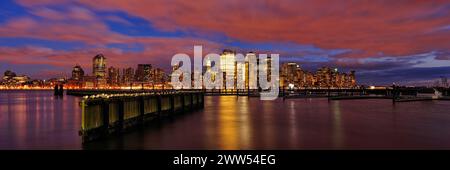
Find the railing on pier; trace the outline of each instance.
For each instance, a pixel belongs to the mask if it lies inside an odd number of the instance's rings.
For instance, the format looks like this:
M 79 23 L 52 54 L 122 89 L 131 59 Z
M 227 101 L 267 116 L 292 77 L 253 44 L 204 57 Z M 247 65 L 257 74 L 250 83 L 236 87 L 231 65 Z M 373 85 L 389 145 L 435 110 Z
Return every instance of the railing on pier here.
M 307 89 L 283 90 L 280 94 L 284 99 L 295 98 L 302 98 L 325 97 L 331 100 L 339 100 L 362 99 L 389 99 L 393 101 L 393 103 L 398 102 L 422 101 L 433 100 L 450 100 L 448 88 L 437 88 L 415 87 L 404 87 L 394 86 L 389 88 L 373 89 L 363 88 L 341 89 L 332 88 L 328 89 Z
M 90 96 L 85 96 L 81 102 L 82 114 L 82 123 L 80 133 L 83 139 L 83 142 L 87 142 L 109 134 L 122 131 L 148 122 L 154 118 L 161 116 L 165 116 L 177 113 L 182 113 L 192 111 L 198 109 L 203 108 L 204 104 L 204 96 L 203 92 L 173 92 L 171 93 L 150 93 L 118 94 L 101 94 Z

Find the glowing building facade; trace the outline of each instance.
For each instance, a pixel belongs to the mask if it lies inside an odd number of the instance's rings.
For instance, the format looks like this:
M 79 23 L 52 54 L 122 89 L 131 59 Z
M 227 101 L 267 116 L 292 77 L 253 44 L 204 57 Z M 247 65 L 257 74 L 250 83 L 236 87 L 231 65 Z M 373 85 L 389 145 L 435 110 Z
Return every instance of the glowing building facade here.
M 106 85 L 106 59 L 103 54 L 97 54 L 93 59 L 93 76 L 95 76 L 97 81 L 97 85 L 99 86 L 103 86 Z
M 120 75 L 119 68 L 109 67 L 108 70 L 108 79 L 107 81 L 109 85 L 116 86 L 120 84 Z
M 237 65 L 235 57 L 236 56 L 236 52 L 232 50 L 226 49 L 225 49 L 220 56 L 220 67 L 222 74 L 223 85 L 224 89 L 226 87 L 229 89 L 235 89 L 236 87 L 236 81 Z M 234 83 L 232 87 L 228 87 L 226 86 L 227 82 L 227 76 L 230 76 L 229 79 L 233 79 L 234 81 Z
M 130 67 L 129 68 L 123 69 L 122 76 L 122 84 L 127 85 L 128 85 L 134 82 L 134 69 Z
M 289 62 L 290 63 L 285 63 L 281 66 L 280 73 L 280 87 L 285 89 L 298 88 L 352 88 L 357 86 L 356 84 L 355 71 L 351 71 L 348 73 L 340 73 L 337 68 L 333 68 L 325 67 L 320 68 L 314 73 L 309 72 L 301 69 L 297 63 Z
M 135 76 L 135 81 L 140 82 L 150 82 L 152 79 L 152 68 L 151 64 L 138 64 L 138 65 Z
M 84 74 L 84 70 L 83 70 L 80 65 L 75 65 L 77 66 L 73 67 L 72 71 L 72 75 L 71 79 L 75 80 L 76 81 L 82 81 L 85 73 Z

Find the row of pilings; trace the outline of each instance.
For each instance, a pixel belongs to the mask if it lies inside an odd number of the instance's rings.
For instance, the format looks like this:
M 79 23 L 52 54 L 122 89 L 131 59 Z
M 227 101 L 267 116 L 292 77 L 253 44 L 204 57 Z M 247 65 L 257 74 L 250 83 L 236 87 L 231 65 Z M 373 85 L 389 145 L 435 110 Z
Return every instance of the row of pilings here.
M 61 84 L 58 85 L 58 84 L 54 86 L 54 95 L 56 96 L 60 96 L 64 95 L 64 86 Z
M 121 133 L 151 122 L 153 119 L 161 117 L 190 112 L 204 107 L 204 94 L 201 92 L 174 92 L 172 93 L 139 93 L 117 94 L 101 94 L 83 97 L 83 100 L 80 102 L 82 111 L 82 123 L 80 133 L 83 143 L 91 141 L 116 133 Z

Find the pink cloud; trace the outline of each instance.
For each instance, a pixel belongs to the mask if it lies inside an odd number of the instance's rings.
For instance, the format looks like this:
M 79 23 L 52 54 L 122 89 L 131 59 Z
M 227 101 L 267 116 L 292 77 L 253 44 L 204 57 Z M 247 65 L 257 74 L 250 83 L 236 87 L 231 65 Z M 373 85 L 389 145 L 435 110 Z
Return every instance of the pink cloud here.
M 446 1 L 320 1 L 238 1 L 234 0 L 226 1 L 199 1 L 193 2 L 180 0 L 170 1 L 147 1 L 135 0 L 123 1 L 107 0 L 101 3 L 85 0 L 78 1 L 97 10 L 124 11 L 132 15 L 144 18 L 151 22 L 160 29 L 168 31 L 178 30 L 222 33 L 230 37 L 245 41 L 257 42 L 266 41 L 282 41 L 316 45 L 322 48 L 347 48 L 363 51 L 362 57 L 382 52 L 388 55 L 396 56 L 421 53 L 432 50 L 448 50 L 447 44 L 450 44 L 450 31 L 429 34 L 428 30 L 450 24 L 449 11 L 445 8 L 450 4 Z M 352 55 L 348 57 L 358 57 Z
M 237 0 L 221 1 L 200 0 L 195 2 L 180 0 L 167 1 L 163 0 L 153 0 L 149 1 L 137 0 L 120 1 L 116 0 L 105 0 L 101 2 L 86 0 L 78 0 L 74 2 L 95 10 L 106 11 L 122 11 L 134 16 L 146 19 L 159 29 L 167 31 L 179 30 L 184 31 L 193 31 L 201 34 L 216 33 L 222 33 L 230 37 L 244 41 L 257 42 L 269 41 L 273 42 L 282 41 L 316 45 L 321 48 L 332 49 L 354 49 L 359 53 L 349 53 L 343 57 L 365 57 L 380 53 L 388 55 L 397 56 L 421 53 L 433 50 L 448 50 L 447 44 L 450 44 L 450 31 L 429 32 L 429 30 L 448 26 L 450 22 L 448 7 L 449 3 L 445 1 L 351 1 L 346 2 L 317 0 L 311 1 L 295 1 L 291 0 L 275 1 L 271 0 L 261 1 L 241 1 Z M 20 4 L 29 8 L 39 8 L 61 4 L 73 4 L 74 1 L 56 1 L 46 0 L 42 1 L 20 0 Z M 103 34 L 99 37 L 94 37 L 102 42 L 115 41 L 124 41 L 120 35 L 114 35 L 106 41 Z M 100 32 L 104 32 L 106 28 L 99 28 Z M 75 37 L 69 36 L 65 39 L 76 39 Z M 86 12 L 79 12 L 79 14 L 86 14 Z M 81 32 L 80 29 L 73 32 Z
M 200 0 L 194 2 L 182 0 L 154 0 L 150 1 L 140 0 L 119 1 L 115 0 L 94 1 L 86 0 L 44 0 L 40 1 L 30 0 L 19 0 L 18 3 L 28 9 L 34 17 L 23 17 L 10 20 L 0 25 L 0 37 L 18 37 L 73 42 L 83 42 L 91 48 L 74 51 L 55 50 L 39 47 L 1 47 L 0 61 L 12 63 L 28 63 L 45 64 L 70 68 L 75 62 L 80 63 L 83 67 L 90 68 L 91 57 L 97 53 L 105 53 L 111 65 L 122 67 L 130 66 L 144 62 L 168 65 L 170 59 L 175 53 L 184 52 L 192 55 L 193 45 L 205 45 L 204 53 L 221 51 L 223 44 L 204 39 L 187 37 L 180 38 L 137 36 L 129 36 L 112 31 L 102 20 L 108 20 L 125 24 L 130 23 L 122 18 L 114 17 L 99 18 L 94 12 L 124 12 L 132 16 L 145 19 L 158 29 L 164 31 L 182 31 L 205 37 L 219 33 L 231 38 L 247 42 L 286 42 L 300 44 L 311 44 L 323 49 L 353 49 L 347 53 L 335 57 L 342 58 L 353 58 L 358 59 L 377 56 L 404 56 L 434 51 L 449 52 L 450 32 L 447 28 L 450 23 L 448 1 L 324 1 L 320 0 L 308 1 L 285 0 L 281 1 L 240 1 L 236 0 L 222 1 Z M 127 52 L 114 48 L 107 48 L 107 44 L 141 44 L 145 49 L 141 52 Z M 50 7 L 63 5 L 66 9 L 62 11 Z M 23 60 L 11 60 L 10 55 Z M 344 66 L 345 63 L 335 62 Z M 350 64 L 361 65 L 356 62 Z

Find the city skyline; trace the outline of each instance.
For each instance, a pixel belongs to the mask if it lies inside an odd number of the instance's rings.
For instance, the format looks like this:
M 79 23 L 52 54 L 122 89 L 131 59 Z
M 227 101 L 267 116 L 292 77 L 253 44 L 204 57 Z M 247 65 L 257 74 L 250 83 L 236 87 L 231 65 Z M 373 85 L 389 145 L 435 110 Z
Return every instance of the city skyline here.
M 164 1 L 141 1 L 134 3 L 107 0 L 102 3 L 94 3 L 82 0 L 66 1 L 52 1 L 9 0 L 0 2 L 0 73 L 10 69 L 18 74 L 26 74 L 33 78 L 44 79 L 55 77 L 70 76 L 71 68 L 77 63 L 90 74 L 91 56 L 103 52 L 109 59 L 109 63 L 119 68 L 129 68 L 141 63 L 149 63 L 166 71 L 170 70 L 170 58 L 177 53 L 192 53 L 194 45 L 204 45 L 204 53 L 214 52 L 219 54 L 222 49 L 230 48 L 237 51 L 246 51 L 280 53 L 280 62 L 296 62 L 306 70 L 313 71 L 323 66 L 342 68 L 344 72 L 357 69 L 359 83 L 366 84 L 387 85 L 396 82 L 400 84 L 431 84 L 442 77 L 450 77 L 449 47 L 450 39 L 449 3 L 445 1 L 426 2 L 422 1 L 410 1 L 394 2 L 386 1 L 364 2 L 316 1 L 248 1 L 244 2 L 228 1 L 200 1 L 193 3 L 182 1 L 173 1 L 174 5 L 169 5 Z
M 152 64 L 137 64 L 137 67 L 120 68 L 109 65 L 107 57 L 102 54 L 97 54 L 92 59 L 92 70 L 91 75 L 77 63 L 73 68 L 70 76 L 50 78 L 48 81 L 40 79 L 35 79 L 26 75 L 17 74 L 10 70 L 6 70 L 3 74 L 2 80 L 0 80 L 0 85 L 7 87 L 20 87 L 26 85 L 29 87 L 51 87 L 55 84 L 64 84 L 71 88 L 85 88 L 126 87 L 144 84 L 153 86 L 165 84 L 171 86 L 170 77 L 172 76 L 172 72 L 180 68 L 178 64 L 172 65 L 172 70 L 167 73 L 162 68 L 152 67 Z M 279 66 L 279 81 L 281 89 L 294 89 L 310 87 L 317 87 L 324 88 L 328 87 L 339 88 L 354 88 L 358 86 L 356 82 L 355 71 L 350 71 L 350 73 L 339 73 L 338 68 L 322 67 L 314 71 L 303 70 L 296 62 L 287 62 Z M 259 83 L 260 75 L 256 72 L 260 69 L 256 68 L 262 62 L 258 59 L 254 70 L 250 70 L 250 65 L 248 61 L 241 63 L 235 60 L 236 52 L 225 48 L 220 56 L 222 61 L 218 68 L 221 73 L 211 72 L 211 61 L 207 60 L 202 69 L 202 75 L 209 71 L 215 75 L 211 78 L 214 82 L 214 77 L 232 73 L 234 77 L 234 86 L 230 88 L 236 89 L 239 76 L 238 70 L 243 69 L 241 77 L 244 84 L 244 88 L 256 88 Z M 267 79 L 270 80 L 271 58 L 269 56 L 267 68 Z M 257 53 L 249 52 L 245 55 L 256 57 Z M 223 87 L 227 86 L 225 77 L 223 80 Z M 193 83 L 195 78 L 191 77 Z M 255 82 L 258 84 L 253 84 L 249 82 Z M 180 76 L 181 81 L 183 72 Z
M 65 74 L 65 76 L 56 77 L 52 77 L 48 79 L 39 79 L 31 77 L 26 74 L 18 74 L 12 70 L 6 70 L 3 74 L 3 78 L 0 82 L 0 85 L 10 85 L 18 87 L 24 85 L 45 86 L 45 80 L 52 86 L 56 83 L 62 83 L 73 87 L 75 86 L 93 88 L 91 87 L 119 87 L 124 85 L 145 83 L 160 84 L 170 84 L 170 77 L 173 71 L 179 68 L 177 64 L 171 67 L 167 73 L 162 69 L 151 65 L 153 64 L 138 64 L 134 67 L 121 68 L 115 66 L 107 65 L 107 59 L 102 53 L 95 55 L 92 59 L 91 67 L 85 68 L 76 63 L 72 68 L 71 73 Z M 356 80 L 356 70 L 351 70 L 347 73 L 340 71 L 342 68 L 323 66 L 310 70 L 305 69 L 296 62 L 282 62 L 279 67 L 279 73 L 280 77 L 279 81 L 281 89 L 293 89 L 311 87 L 317 87 L 324 88 L 328 87 L 339 88 L 352 88 L 360 86 L 365 87 L 377 85 L 378 84 L 358 84 Z M 239 73 L 235 72 L 242 67 L 244 70 L 243 80 L 245 83 L 245 87 L 249 86 L 249 79 L 245 75 L 249 73 L 248 62 L 242 63 L 238 63 L 233 59 L 237 52 L 229 49 L 224 49 L 221 55 L 221 60 L 225 61 L 219 66 L 223 75 L 228 71 L 233 70 L 236 77 Z M 447 77 L 441 76 L 428 82 L 420 84 L 416 84 L 416 86 L 438 87 L 448 87 Z M 203 67 L 203 73 L 207 72 L 211 67 L 211 63 L 206 63 Z M 251 51 L 245 55 L 258 55 Z M 223 83 L 224 88 L 226 82 L 224 78 Z M 91 69 L 91 75 L 87 70 Z M 380 86 L 391 86 L 389 84 Z M 270 64 L 267 69 L 270 70 Z M 90 83 L 87 86 L 86 82 Z M 237 81 L 235 76 L 235 83 Z M 398 85 L 402 84 L 393 83 Z

